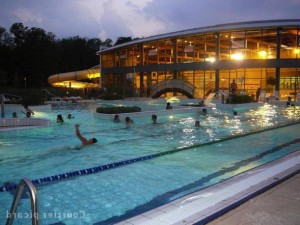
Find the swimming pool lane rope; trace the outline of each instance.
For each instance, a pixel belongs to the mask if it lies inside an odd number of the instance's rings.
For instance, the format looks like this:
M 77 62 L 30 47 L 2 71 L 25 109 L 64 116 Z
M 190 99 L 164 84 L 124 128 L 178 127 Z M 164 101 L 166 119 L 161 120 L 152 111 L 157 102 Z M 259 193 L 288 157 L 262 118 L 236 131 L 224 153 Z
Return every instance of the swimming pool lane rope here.
M 277 129 L 290 126 L 295 125 L 300 123 L 300 121 L 273 127 L 262 130 L 255 131 L 248 133 L 227 137 L 221 139 L 208 142 L 179 148 L 170 150 L 163 152 L 152 154 L 131 159 L 116 162 L 98 166 L 79 170 L 46 177 L 31 180 L 35 186 L 46 183 L 64 180 L 70 178 L 92 174 L 98 173 L 104 171 L 115 168 L 151 159 L 156 158 L 167 155 L 182 151 L 191 149 L 204 146 L 210 145 L 235 139 L 268 131 Z M 0 192 L 12 191 L 17 189 L 17 183 L 9 183 L 0 187 Z

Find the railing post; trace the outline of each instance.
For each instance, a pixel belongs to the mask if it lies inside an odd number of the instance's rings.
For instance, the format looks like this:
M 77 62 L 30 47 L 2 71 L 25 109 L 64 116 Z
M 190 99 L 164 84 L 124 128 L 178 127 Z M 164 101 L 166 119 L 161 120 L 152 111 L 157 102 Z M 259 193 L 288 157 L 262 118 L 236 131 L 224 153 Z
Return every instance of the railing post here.
M 17 208 L 23 192 L 24 191 L 24 187 L 27 186 L 28 189 L 30 194 L 31 204 L 31 209 L 32 225 L 38 225 L 38 216 L 37 197 L 36 189 L 35 187 L 31 181 L 27 179 L 22 179 L 19 184 L 18 188 L 14 197 L 14 198 L 10 211 L 9 216 L 7 219 L 6 225 L 10 225 L 12 224 L 15 217 L 16 210 Z
M 173 80 L 165 80 L 158 83 L 152 86 L 152 95 L 154 95 L 159 92 L 165 89 L 172 89 L 177 88 L 182 90 L 188 93 L 192 96 L 194 95 L 195 86 L 191 84 L 188 82 L 181 80 L 171 79 Z
M 1 98 L 1 117 L 4 118 L 5 117 L 4 108 L 4 96 L 2 93 Z

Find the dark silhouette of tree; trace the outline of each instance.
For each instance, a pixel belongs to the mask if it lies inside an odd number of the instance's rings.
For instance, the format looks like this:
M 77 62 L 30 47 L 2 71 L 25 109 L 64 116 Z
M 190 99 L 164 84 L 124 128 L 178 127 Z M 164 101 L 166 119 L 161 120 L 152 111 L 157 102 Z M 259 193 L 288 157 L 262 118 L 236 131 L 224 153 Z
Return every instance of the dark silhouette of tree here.
M 19 46 L 23 43 L 25 42 L 26 32 L 27 34 L 28 27 L 24 27 L 22 23 L 16 23 L 11 26 L 10 31 L 13 35 L 14 37 L 14 41 L 17 46 Z
M 99 50 L 100 46 L 112 46 L 112 39 L 107 39 L 103 42 L 97 38 L 87 39 L 89 38 L 82 38 L 78 36 L 60 39 L 56 39 L 55 34 L 36 27 L 29 28 L 21 23 L 15 23 L 10 28 L 8 33 L 5 28 L 0 26 L 0 86 L 19 88 L 24 88 L 24 79 L 26 76 L 27 86 L 29 88 L 40 88 L 48 86 L 47 78 L 51 75 L 58 73 L 87 69 L 99 64 L 99 57 L 95 54 Z
M 132 37 L 118 37 L 116 43 L 113 45 L 118 45 L 124 43 L 132 41 Z
M 4 28 L 0 26 L 0 86 L 5 85 L 8 81 L 8 72 L 10 65 L 9 67 L 10 60 L 9 62 L 10 56 L 10 49 L 6 42 L 7 33 L 5 28 Z
M 5 28 L 0 26 L 0 45 L 1 43 L 1 46 L 4 41 L 4 37 L 6 30 Z
M 102 46 L 106 47 L 110 47 L 113 46 L 113 42 L 112 39 L 108 38 L 102 43 Z

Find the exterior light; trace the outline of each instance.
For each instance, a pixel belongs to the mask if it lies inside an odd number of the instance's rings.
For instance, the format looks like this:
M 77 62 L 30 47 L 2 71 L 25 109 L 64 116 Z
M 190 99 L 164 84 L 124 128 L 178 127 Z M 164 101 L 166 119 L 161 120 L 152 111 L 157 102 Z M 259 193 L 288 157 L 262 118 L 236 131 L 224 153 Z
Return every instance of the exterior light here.
M 213 57 L 210 57 L 209 60 L 211 62 L 215 62 L 217 60 Z
M 100 73 L 90 73 L 92 74 L 88 74 L 88 78 L 90 79 L 99 78 L 100 77 Z
M 208 57 L 210 58 L 205 58 L 205 61 L 211 62 L 215 62 L 217 60 L 213 57 Z
M 299 81 L 298 72 L 298 56 L 299 52 L 300 52 L 298 48 L 297 47 L 294 51 L 294 52 L 296 56 L 296 71 L 295 82 L 294 86 L 295 84 L 295 94 L 294 101 L 296 101 L 297 99 L 297 95 L 298 97 L 297 92 L 297 86 Z M 299 101 L 299 99 L 297 100 Z
M 265 58 L 267 56 L 267 52 L 265 51 L 260 51 L 259 54 L 261 58 Z
M 243 60 L 244 59 L 244 55 L 241 53 L 236 53 L 231 55 L 231 59 L 238 60 Z

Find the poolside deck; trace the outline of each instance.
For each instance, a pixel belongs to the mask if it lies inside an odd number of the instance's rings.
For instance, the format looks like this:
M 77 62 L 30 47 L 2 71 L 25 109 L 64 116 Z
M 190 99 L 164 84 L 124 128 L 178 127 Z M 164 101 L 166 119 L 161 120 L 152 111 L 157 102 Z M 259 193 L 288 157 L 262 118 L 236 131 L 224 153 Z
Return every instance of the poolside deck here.
M 228 224 L 232 225 L 243 224 L 277 224 L 294 225 L 299 224 L 300 218 L 299 214 L 300 210 L 300 150 L 275 161 L 248 171 L 218 184 L 202 190 L 183 197 L 172 202 L 137 216 L 121 222 L 117 225 L 175 225 L 184 224 L 188 225 L 195 224 L 202 224 L 219 225 Z
M 235 225 L 248 224 L 246 225 L 255 224 L 286 225 L 295 225 L 299 224 L 300 218 L 300 173 L 295 175 L 286 181 L 280 184 L 260 195 L 252 199 L 235 209 L 229 212 L 207 224 L 209 225 Z

